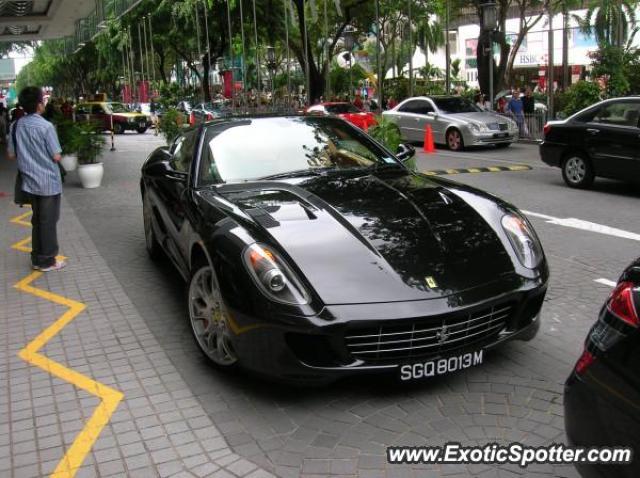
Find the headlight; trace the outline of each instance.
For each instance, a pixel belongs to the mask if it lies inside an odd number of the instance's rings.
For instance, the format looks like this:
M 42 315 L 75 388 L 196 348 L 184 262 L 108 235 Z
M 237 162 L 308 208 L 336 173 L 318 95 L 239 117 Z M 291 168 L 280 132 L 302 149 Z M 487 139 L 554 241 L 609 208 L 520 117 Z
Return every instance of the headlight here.
M 264 294 L 270 299 L 281 303 L 297 305 L 307 304 L 309 301 L 309 297 L 301 284 L 287 265 L 280 259 L 276 253 L 264 245 L 258 244 L 254 244 L 246 248 L 244 255 L 244 261 L 247 268 L 254 281 L 263 294 Z
M 535 269 L 540 263 L 543 256 L 542 248 L 538 239 L 529 223 L 524 218 L 514 214 L 507 214 L 502 219 L 502 225 L 516 254 L 522 265 L 529 269 Z
M 511 130 L 517 130 L 518 128 L 518 126 L 516 122 L 510 119 L 508 121 L 510 131 Z
M 129 117 L 127 121 L 130 123 L 134 123 L 136 122 L 136 118 L 132 117 Z
M 477 132 L 484 132 L 489 131 L 488 127 L 484 123 L 480 123 L 471 122 L 469 125 L 471 130 Z

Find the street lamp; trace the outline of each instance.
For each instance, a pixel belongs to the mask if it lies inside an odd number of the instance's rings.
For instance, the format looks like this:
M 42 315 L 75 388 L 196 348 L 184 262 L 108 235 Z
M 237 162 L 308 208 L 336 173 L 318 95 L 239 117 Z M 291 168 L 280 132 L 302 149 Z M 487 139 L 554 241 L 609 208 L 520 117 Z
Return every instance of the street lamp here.
M 274 77 L 276 66 L 276 61 L 275 48 L 272 46 L 266 46 L 266 62 L 270 75 L 270 80 L 271 86 L 270 84 L 271 94 L 271 107 L 274 108 Z
M 349 63 L 349 99 L 351 99 L 351 95 L 353 91 L 352 78 L 352 51 L 355 44 L 355 39 L 356 31 L 354 27 L 350 25 L 348 25 L 343 32 L 343 40 L 345 48 L 347 51 Z
M 493 32 L 498 28 L 498 15 L 496 2 L 490 1 L 486 2 L 481 5 L 482 11 L 483 29 L 489 34 L 489 96 L 491 108 L 493 111 L 494 105 L 494 68 L 493 45 Z

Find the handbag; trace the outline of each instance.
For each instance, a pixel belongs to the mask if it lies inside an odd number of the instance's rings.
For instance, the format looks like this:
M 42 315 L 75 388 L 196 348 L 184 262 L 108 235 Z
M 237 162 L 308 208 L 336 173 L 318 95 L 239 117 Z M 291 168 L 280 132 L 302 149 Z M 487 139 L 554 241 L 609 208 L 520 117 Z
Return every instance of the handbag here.
M 21 207 L 25 205 L 31 204 L 31 199 L 29 193 L 23 191 L 22 186 L 23 184 L 22 173 L 18 170 L 16 177 L 14 189 L 14 203 Z M 12 136 L 13 146 L 16 157 L 17 157 L 18 153 L 16 137 L 16 132 L 19 119 L 15 123 L 12 130 Z

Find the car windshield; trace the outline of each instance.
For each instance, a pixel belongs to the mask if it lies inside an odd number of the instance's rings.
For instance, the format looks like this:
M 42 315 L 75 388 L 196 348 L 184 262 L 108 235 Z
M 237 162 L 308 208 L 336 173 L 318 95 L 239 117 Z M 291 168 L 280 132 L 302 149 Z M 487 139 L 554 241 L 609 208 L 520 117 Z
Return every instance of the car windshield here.
M 360 113 L 360 111 L 353 105 L 349 103 L 341 103 L 339 104 L 325 105 L 325 108 L 328 113 L 335 114 Z
M 432 98 L 437 107 L 441 112 L 451 114 L 481 112 L 482 110 L 467 99 L 460 97 L 447 97 L 445 98 Z
M 397 161 L 360 131 L 341 120 L 328 117 L 280 117 L 255 119 L 214 125 L 208 129 L 200 167 L 200 182 L 204 184 L 245 181 L 276 176 L 285 177 L 329 172 L 333 170 L 350 170 L 370 168 L 388 164 L 399 165 Z
M 129 110 L 124 104 L 120 103 L 110 103 L 106 106 L 109 107 L 106 109 L 110 109 L 112 113 L 126 113 L 130 112 Z

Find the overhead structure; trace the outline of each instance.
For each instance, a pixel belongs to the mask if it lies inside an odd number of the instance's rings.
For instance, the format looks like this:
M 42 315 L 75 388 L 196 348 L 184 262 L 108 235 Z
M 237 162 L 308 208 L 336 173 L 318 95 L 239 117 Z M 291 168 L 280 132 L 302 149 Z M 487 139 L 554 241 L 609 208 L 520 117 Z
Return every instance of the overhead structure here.
M 95 35 L 101 21 L 121 15 L 135 6 L 141 0 L 0 0 L 0 42 L 10 42 L 35 41 L 64 38 L 84 40 L 87 38 L 77 38 L 90 32 Z

